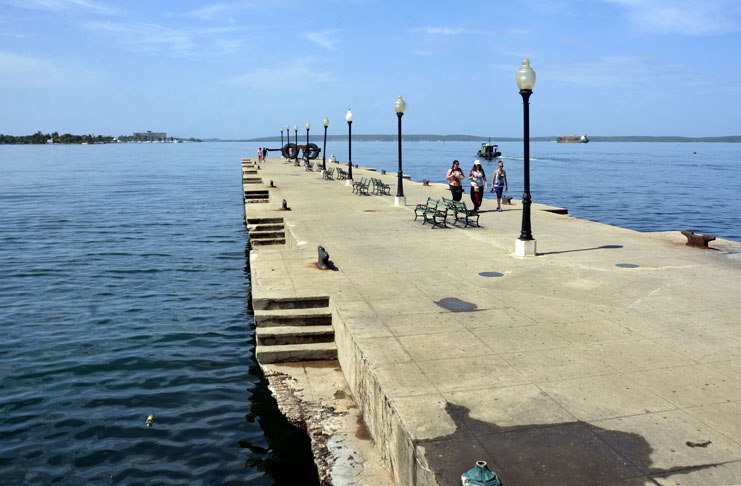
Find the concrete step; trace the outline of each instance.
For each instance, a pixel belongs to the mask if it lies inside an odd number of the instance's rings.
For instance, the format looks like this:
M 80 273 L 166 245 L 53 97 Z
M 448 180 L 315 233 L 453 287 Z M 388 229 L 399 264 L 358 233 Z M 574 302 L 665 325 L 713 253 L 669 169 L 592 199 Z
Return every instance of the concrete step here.
M 331 325 L 332 319 L 332 312 L 327 308 L 306 308 L 304 309 L 281 309 L 265 310 L 255 309 L 254 314 L 255 322 L 257 327 L 292 326 L 308 326 Z
M 315 308 L 327 308 L 329 305 L 329 296 L 298 296 L 294 297 L 272 298 L 253 299 L 253 309 L 258 310 L 302 309 Z
M 282 224 L 262 224 L 258 225 L 249 225 L 247 229 L 251 232 L 254 231 L 258 232 L 267 231 L 284 231 L 286 225 Z
M 293 344 L 301 344 L 327 342 L 334 342 L 334 331 L 332 325 L 323 325 L 321 326 L 287 326 L 265 327 L 257 327 L 256 332 L 257 344 L 267 346 Z
M 285 238 L 274 238 L 272 239 L 264 239 L 250 240 L 251 247 L 254 248 L 258 246 L 282 245 L 286 244 L 285 243 Z
M 334 342 L 325 342 L 327 343 L 294 344 L 271 346 L 264 346 L 258 345 L 255 352 L 257 360 L 261 364 L 265 364 L 285 362 L 328 360 L 337 359 L 337 349 Z
M 272 224 L 283 224 L 285 219 L 281 218 L 247 218 L 247 225 Z
M 252 199 L 261 198 L 269 198 L 269 191 L 267 190 L 245 190 L 244 193 L 244 197 L 247 198 L 254 198 Z
M 250 239 L 254 240 L 257 239 L 271 239 L 280 238 L 285 239 L 285 230 L 280 231 L 250 231 L 249 234 Z

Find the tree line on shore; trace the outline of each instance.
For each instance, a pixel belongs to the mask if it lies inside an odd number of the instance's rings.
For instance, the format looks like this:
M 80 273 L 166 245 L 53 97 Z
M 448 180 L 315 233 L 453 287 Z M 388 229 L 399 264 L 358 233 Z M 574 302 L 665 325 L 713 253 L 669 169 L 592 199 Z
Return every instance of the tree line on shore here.
M 49 142 L 67 144 L 96 143 L 111 143 L 115 138 L 111 136 L 96 135 L 74 135 L 67 133 L 61 135 L 57 132 L 50 134 L 45 134 L 39 131 L 32 135 L 14 136 L 10 135 L 0 134 L 0 144 L 45 144 Z

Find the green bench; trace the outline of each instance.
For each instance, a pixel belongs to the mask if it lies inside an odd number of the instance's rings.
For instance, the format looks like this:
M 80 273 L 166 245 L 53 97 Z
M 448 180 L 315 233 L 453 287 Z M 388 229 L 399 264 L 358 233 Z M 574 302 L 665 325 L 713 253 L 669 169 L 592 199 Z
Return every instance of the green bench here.
M 423 204 L 418 204 L 415 209 L 415 221 L 419 216 L 423 216 L 423 225 L 428 222 L 430 222 L 433 228 L 437 226 L 447 228 L 447 220 L 449 209 L 448 205 L 441 200 L 436 200 L 428 196 L 427 202 Z
M 369 195 L 368 191 L 371 181 L 369 178 L 360 178 L 362 180 L 353 182 L 353 188 L 352 192 L 356 193 L 359 195 L 363 194 L 365 195 Z
M 455 220 L 453 224 L 456 224 L 460 219 L 464 224 L 464 228 L 468 226 L 480 227 L 479 222 L 479 213 L 473 209 L 468 209 L 463 201 L 456 201 L 443 197 L 442 200 L 453 213 Z
M 335 169 L 333 168 L 329 168 L 324 172 L 323 179 L 328 180 L 332 180 L 333 178 L 334 171 Z
M 385 183 L 379 178 L 371 178 L 373 185 L 373 192 L 378 195 L 390 195 L 390 185 Z

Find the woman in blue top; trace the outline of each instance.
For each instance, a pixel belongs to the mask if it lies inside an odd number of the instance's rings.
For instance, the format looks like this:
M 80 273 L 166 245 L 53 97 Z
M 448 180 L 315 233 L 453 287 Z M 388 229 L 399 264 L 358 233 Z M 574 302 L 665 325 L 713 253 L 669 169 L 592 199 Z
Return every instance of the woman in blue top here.
M 497 211 L 501 211 L 501 202 L 503 190 L 505 191 L 508 190 L 508 185 L 507 180 L 506 173 L 503 168 L 503 162 L 499 160 L 498 167 L 493 176 L 491 192 L 496 192 L 497 198 Z

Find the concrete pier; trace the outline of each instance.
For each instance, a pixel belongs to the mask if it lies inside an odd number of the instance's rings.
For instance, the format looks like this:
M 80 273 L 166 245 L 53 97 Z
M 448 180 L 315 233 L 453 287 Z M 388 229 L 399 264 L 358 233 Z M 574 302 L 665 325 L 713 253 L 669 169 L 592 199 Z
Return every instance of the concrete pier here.
M 384 484 L 381 461 L 396 485 L 458 485 L 461 474 L 483 459 L 506 485 L 585 484 L 636 485 L 712 485 L 741 484 L 741 244 L 716 239 L 709 250 L 686 247 L 686 238 L 677 232 L 642 233 L 570 217 L 560 208 L 532 205 L 532 227 L 538 254 L 527 258 L 515 258 L 515 241 L 520 232 L 521 210 L 519 200 L 495 213 L 495 200 L 484 200 L 479 228 L 431 228 L 414 219 L 414 205 L 449 195 L 446 185 L 403 182 L 408 207 L 395 207 L 393 196 L 358 196 L 342 181 L 323 180 L 320 174 L 269 157 L 255 175 L 256 160 L 242 159 L 244 187 L 252 197 L 244 204 L 248 226 L 279 225 L 282 233 L 270 236 L 271 244 L 254 244 L 250 259 L 255 312 L 288 302 L 328 300 L 318 313 L 332 318 L 315 322 L 315 326 L 331 326 L 334 340 L 320 343 L 338 358 L 325 368 L 342 374 L 347 393 L 324 393 L 299 405 L 321 430 L 321 406 L 356 414 L 364 423 L 361 445 L 352 439 L 355 424 L 329 424 L 329 431 L 347 439 L 341 446 L 363 451 L 364 463 L 346 465 L 331 459 L 338 472 L 325 474 L 327 484 Z M 275 389 L 287 386 L 301 395 L 329 380 L 305 363 L 262 364 Z M 378 177 L 395 188 L 396 174 L 354 167 L 353 178 Z M 332 270 L 316 268 L 318 244 L 329 252 Z M 284 198 L 290 211 L 280 210 Z

